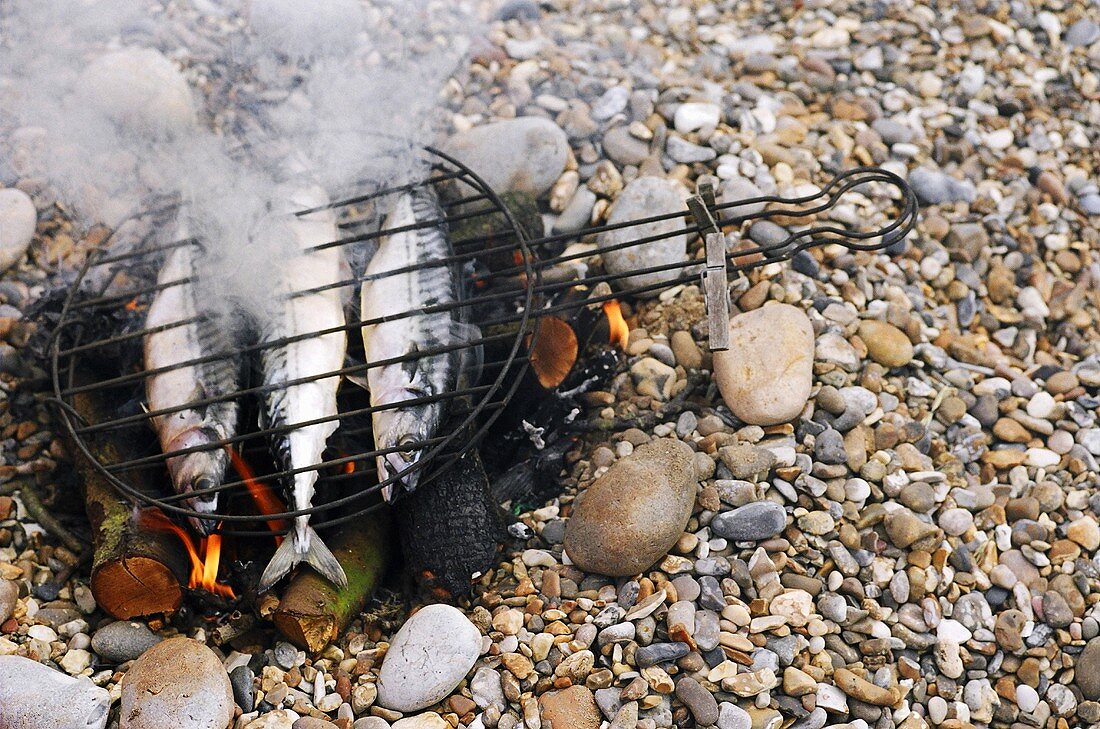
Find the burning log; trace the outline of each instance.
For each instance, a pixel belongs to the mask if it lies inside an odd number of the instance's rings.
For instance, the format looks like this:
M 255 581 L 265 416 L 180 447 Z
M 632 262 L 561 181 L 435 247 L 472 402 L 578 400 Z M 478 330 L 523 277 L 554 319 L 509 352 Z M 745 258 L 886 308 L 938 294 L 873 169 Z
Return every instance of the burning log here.
M 495 564 L 500 544 L 506 536 L 501 510 L 491 497 L 488 478 L 478 452 L 473 450 L 458 459 L 435 478 L 401 499 L 395 506 L 401 542 L 406 561 L 406 568 L 420 588 L 432 599 L 450 601 L 469 594 L 472 582 Z
M 348 587 L 340 589 L 312 570 L 302 569 L 292 578 L 275 611 L 273 618 L 276 627 L 295 645 L 317 653 L 338 637 L 354 616 L 360 612 L 379 583 L 385 571 L 390 529 L 388 519 L 382 515 L 375 515 L 366 523 L 358 519 L 347 522 L 326 541 L 343 568 L 348 579 Z
M 100 607 L 116 618 L 124 620 L 147 615 L 172 613 L 179 608 L 188 572 L 188 561 L 177 538 L 169 532 L 147 528 L 135 519 L 132 505 L 122 497 L 103 475 L 86 460 L 78 458 L 75 463 L 81 478 L 86 512 L 93 532 L 93 562 L 90 587 Z M 132 440 L 119 431 L 109 431 L 86 443 L 99 463 L 107 466 L 132 459 Z M 106 420 L 106 407 L 100 395 L 93 392 L 85 392 L 74 396 L 74 408 L 86 422 L 94 423 Z M 153 493 L 156 489 L 149 476 L 149 471 L 134 471 L 133 483 L 136 488 Z

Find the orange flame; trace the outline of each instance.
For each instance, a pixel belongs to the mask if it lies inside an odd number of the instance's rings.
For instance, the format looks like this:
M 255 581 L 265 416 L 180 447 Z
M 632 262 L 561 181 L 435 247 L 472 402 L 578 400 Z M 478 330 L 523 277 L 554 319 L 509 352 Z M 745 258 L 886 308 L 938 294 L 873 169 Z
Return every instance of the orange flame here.
M 349 475 L 355 473 L 356 469 L 355 461 L 350 461 L 344 464 L 343 469 L 344 473 Z
M 125 310 L 131 312 L 136 311 L 139 307 L 138 297 L 136 297 L 127 302 L 124 306 Z
M 138 521 L 142 526 L 154 530 L 171 532 L 178 537 L 186 549 L 191 565 L 188 586 L 193 589 L 202 589 L 213 594 L 233 599 L 236 597 L 231 587 L 217 582 L 217 577 L 220 561 L 222 536 L 216 534 L 200 540 L 197 549 L 190 533 L 170 519 L 159 508 L 151 507 L 138 511 Z
M 603 304 L 603 310 L 608 319 L 610 328 L 610 342 L 619 346 L 622 350 L 626 351 L 629 335 L 629 328 L 623 316 L 620 304 L 617 300 L 612 299 L 607 301 Z
M 238 453 L 231 448 L 227 448 L 232 465 L 241 477 L 261 514 L 268 515 L 284 513 L 286 508 L 284 503 L 269 487 L 258 480 L 251 468 Z M 281 533 L 290 527 L 286 520 L 276 519 L 265 522 L 273 532 Z M 283 538 L 280 533 L 275 536 L 276 545 L 281 544 Z

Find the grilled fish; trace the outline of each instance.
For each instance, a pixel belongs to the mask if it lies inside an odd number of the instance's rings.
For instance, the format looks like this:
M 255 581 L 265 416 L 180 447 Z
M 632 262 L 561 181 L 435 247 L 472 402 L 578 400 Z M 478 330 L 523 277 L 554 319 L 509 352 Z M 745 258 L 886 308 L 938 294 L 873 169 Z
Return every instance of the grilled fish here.
M 201 253 L 196 245 L 186 244 L 173 249 L 159 272 L 157 284 L 162 287 L 151 302 L 144 325 L 150 332 L 144 339 L 144 364 L 146 371 L 159 371 L 146 378 L 146 395 L 154 426 L 163 452 L 167 454 L 184 449 L 201 447 L 235 436 L 240 408 L 232 395 L 239 389 L 242 362 L 225 315 L 207 311 L 200 317 L 199 295 L 195 278 Z M 167 458 L 166 463 L 175 492 L 196 494 L 183 502 L 200 514 L 216 511 L 219 493 L 201 493 L 222 484 L 230 456 L 224 446 L 211 447 Z M 199 534 L 208 535 L 216 525 L 215 520 L 190 517 L 189 521 Z
M 336 284 L 351 275 L 339 247 L 311 251 L 312 247 L 337 239 L 334 213 L 327 209 L 296 217 L 291 210 L 320 207 L 329 201 L 318 187 L 289 190 L 287 210 L 276 217 L 272 228 L 289 238 L 291 254 L 281 266 L 281 274 L 273 284 L 279 305 L 260 329 L 260 342 L 272 345 L 263 348 L 260 359 L 263 387 L 262 428 L 293 427 L 272 437 L 273 452 L 281 469 L 302 470 L 289 476 L 285 486 L 294 510 L 310 508 L 319 472 L 314 467 L 321 462 L 327 440 L 337 428 L 337 392 L 340 376 L 320 377 L 343 368 L 346 351 L 344 296 Z M 259 591 L 267 590 L 300 562 L 305 562 L 330 581 L 342 587 L 348 584 L 343 568 L 309 525 L 309 515 L 295 517 L 293 528 L 276 551 L 260 578 Z M 318 336 L 311 333 L 331 329 L 338 330 Z
M 419 313 L 432 306 L 454 304 L 459 295 L 456 267 L 440 260 L 452 255 L 439 201 L 427 185 L 397 196 L 383 227 L 399 231 L 384 237 L 366 270 L 360 296 L 363 341 L 367 363 L 401 357 L 405 360 L 368 369 L 366 378 L 372 407 L 395 406 L 373 412 L 373 427 L 376 449 L 390 451 L 376 457 L 379 480 L 400 477 L 383 487 L 383 497 L 390 502 L 396 497 L 398 484 L 410 492 L 416 488 L 420 471 L 408 470 L 416 464 L 443 421 L 446 407 L 443 399 L 401 406 L 404 401 L 441 395 L 455 390 L 464 364 L 460 350 L 417 356 L 418 352 L 476 339 L 477 329 L 460 321 L 455 307 L 434 313 Z

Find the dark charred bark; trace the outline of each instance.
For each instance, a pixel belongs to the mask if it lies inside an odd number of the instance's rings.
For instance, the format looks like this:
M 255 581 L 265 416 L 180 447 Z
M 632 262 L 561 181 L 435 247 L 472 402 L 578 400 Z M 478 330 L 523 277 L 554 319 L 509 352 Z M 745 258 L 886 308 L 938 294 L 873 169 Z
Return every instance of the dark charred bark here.
M 420 589 L 431 599 L 449 601 L 468 595 L 474 579 L 494 566 L 505 532 L 502 512 L 490 495 L 488 478 L 477 450 L 472 450 L 454 462 L 438 476 L 399 501 L 395 506 L 400 537 L 408 571 Z

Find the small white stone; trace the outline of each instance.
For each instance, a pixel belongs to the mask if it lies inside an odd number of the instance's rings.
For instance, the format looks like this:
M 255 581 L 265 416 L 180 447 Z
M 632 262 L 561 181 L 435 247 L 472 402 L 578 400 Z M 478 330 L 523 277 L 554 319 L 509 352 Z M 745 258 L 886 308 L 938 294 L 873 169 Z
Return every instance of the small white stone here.
M 1041 468 L 1049 468 L 1055 466 L 1060 462 L 1061 458 L 1057 453 L 1045 448 L 1029 448 L 1026 453 L 1026 465 Z
M 1040 391 L 1031 398 L 1026 407 L 1026 412 L 1032 417 L 1045 419 L 1050 417 L 1053 413 L 1057 405 L 1057 403 L 1052 395 L 1045 391 Z
M 990 132 L 985 135 L 985 143 L 990 149 L 997 150 L 1004 150 L 1011 146 L 1014 140 L 1014 135 L 1011 129 L 1003 128 Z
M 699 102 L 689 102 L 680 105 L 677 109 L 674 116 L 674 126 L 677 132 L 685 134 L 707 128 L 713 128 L 717 126 L 721 117 L 721 108 L 714 104 Z
M 1033 711 L 1037 708 L 1040 698 L 1035 689 L 1028 685 L 1021 682 L 1016 687 L 1016 698 L 1017 704 L 1020 710 L 1025 713 L 1029 713 Z
M 971 631 L 957 621 L 952 619 L 943 619 L 939 624 L 937 631 L 937 637 L 941 640 L 952 641 L 961 645 L 967 642 L 972 636 Z

